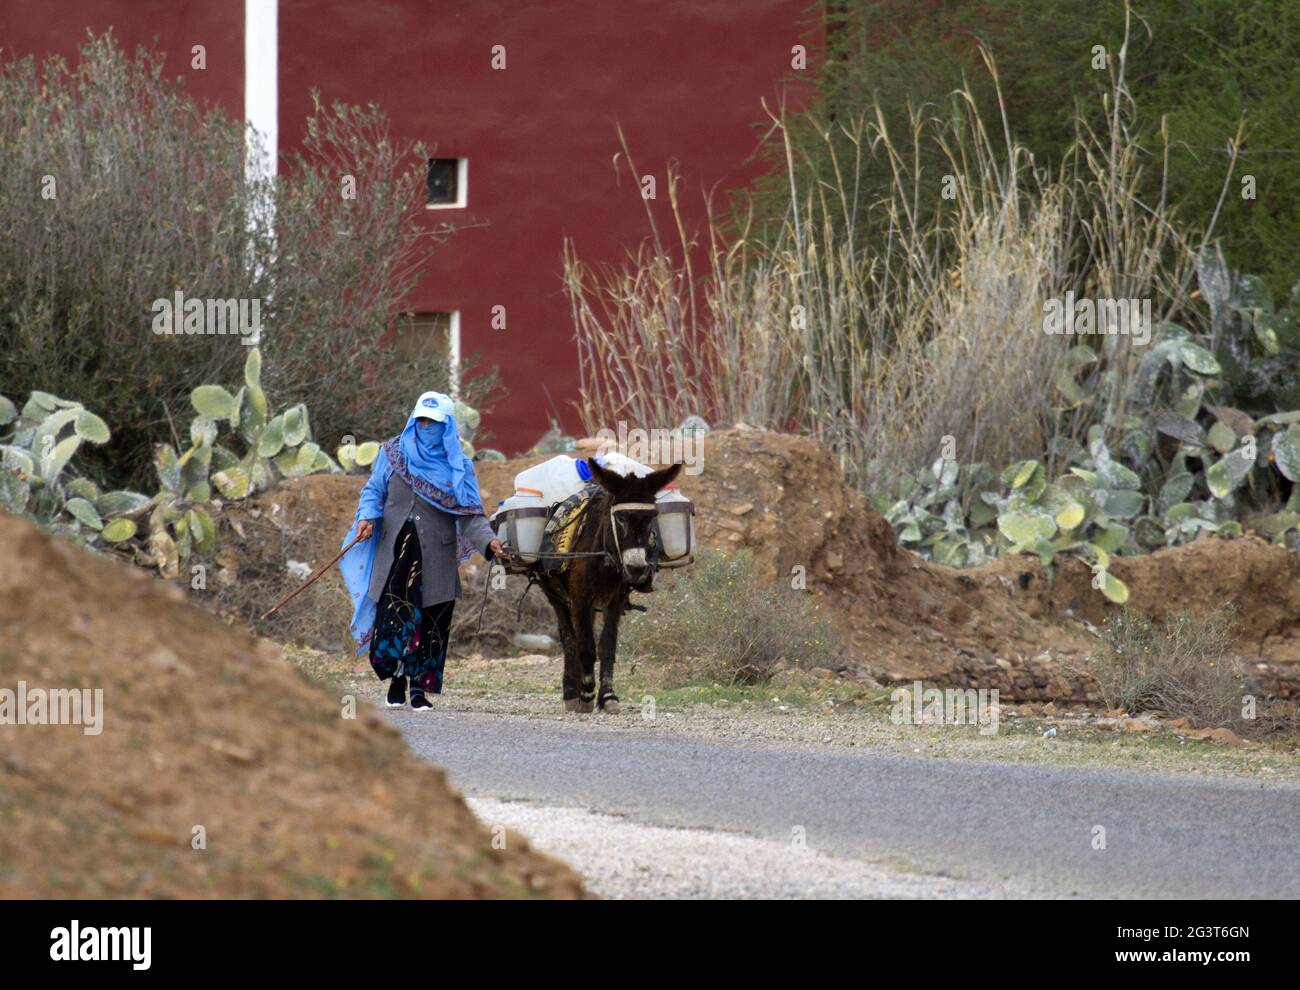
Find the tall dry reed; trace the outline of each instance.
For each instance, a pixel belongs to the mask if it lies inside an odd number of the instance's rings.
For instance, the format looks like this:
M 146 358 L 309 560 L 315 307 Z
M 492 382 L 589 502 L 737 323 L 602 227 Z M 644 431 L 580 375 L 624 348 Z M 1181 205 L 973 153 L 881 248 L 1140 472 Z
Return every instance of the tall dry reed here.
M 1130 337 L 1060 337 L 1044 333 L 1044 304 L 1072 290 L 1077 297 L 1151 299 L 1155 314 L 1188 320 L 1187 293 L 1193 248 L 1166 202 L 1143 203 L 1136 192 L 1148 153 L 1133 138 L 1136 111 L 1125 84 L 1123 49 L 1111 69 L 1104 134 L 1077 122 L 1077 144 L 1054 175 L 1036 167 L 1032 154 L 1013 139 L 999 98 L 992 131 L 968 88 L 954 93 L 949 106 L 912 109 L 907 134 L 891 134 L 881 107 L 856 121 L 817 128 L 834 178 L 805 183 L 786 113 L 770 113 L 773 134 L 782 142 L 789 182 L 788 208 L 778 223 L 762 223 L 749 212 L 730 223 L 710 209 L 703 244 L 688 230 L 680 205 L 680 175 L 670 167 L 668 187 L 674 230 L 665 234 L 647 207 L 650 235 L 620 266 L 589 267 L 566 244 L 565 271 L 582 376 L 582 414 L 590 430 L 622 421 L 642 427 L 672 427 L 694 413 L 717 425 L 736 422 L 815 435 L 835 449 L 850 479 L 871 492 L 949 452 L 961 460 L 1003 464 L 1082 439 L 1092 424 L 1116 425 L 1138 349 Z M 1079 402 L 1064 396 L 1054 382 L 1069 349 L 1083 342 L 1097 354 L 1096 386 Z M 863 189 L 864 166 L 870 158 L 888 163 L 888 188 Z M 923 147 L 939 147 L 947 172 L 932 175 L 919 166 Z M 625 141 L 622 163 L 639 176 Z M 985 62 L 996 83 L 997 67 L 986 51 Z

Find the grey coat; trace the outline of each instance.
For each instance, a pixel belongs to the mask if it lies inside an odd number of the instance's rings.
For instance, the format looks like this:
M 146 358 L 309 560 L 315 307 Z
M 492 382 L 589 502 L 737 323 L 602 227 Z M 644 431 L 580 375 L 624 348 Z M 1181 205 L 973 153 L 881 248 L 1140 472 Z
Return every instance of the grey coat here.
M 487 546 L 495 536 L 484 514 L 458 517 L 440 510 L 417 496 L 406 482 L 394 472 L 389 479 L 382 517 L 376 524 L 373 539 L 378 539 L 368 597 L 379 602 L 394 560 L 395 541 L 406 519 L 412 518 L 420 540 L 423 598 L 421 605 L 425 607 L 462 597 L 457 560 L 457 518 L 463 520 L 465 538 L 487 557 Z

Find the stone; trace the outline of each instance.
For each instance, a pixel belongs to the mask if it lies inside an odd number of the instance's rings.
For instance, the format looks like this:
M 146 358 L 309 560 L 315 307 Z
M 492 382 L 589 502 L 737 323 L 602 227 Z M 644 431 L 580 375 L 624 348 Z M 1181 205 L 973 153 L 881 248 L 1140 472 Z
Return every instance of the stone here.
M 209 742 L 210 748 L 235 763 L 247 766 L 257 762 L 258 755 L 255 750 L 218 739 L 214 739 Z
M 193 676 L 194 670 L 182 662 L 175 652 L 164 646 L 160 646 L 144 656 L 144 662 L 151 667 L 166 673 L 176 673 L 186 676 Z
M 1205 729 L 1193 730 L 1188 733 L 1189 738 L 1206 739 L 1231 745 L 1242 746 L 1248 745 L 1247 741 L 1243 739 L 1230 729 L 1226 728 Z

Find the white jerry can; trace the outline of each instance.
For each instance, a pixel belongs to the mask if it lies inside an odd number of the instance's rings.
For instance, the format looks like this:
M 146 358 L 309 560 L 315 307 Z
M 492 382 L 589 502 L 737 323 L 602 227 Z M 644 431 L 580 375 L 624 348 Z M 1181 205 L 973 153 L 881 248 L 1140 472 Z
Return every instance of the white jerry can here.
M 670 486 L 656 495 L 657 521 L 661 552 L 659 564 L 661 568 L 679 567 L 693 562 L 696 546 L 693 518 L 694 510 L 693 502 L 674 487 Z
M 522 487 L 504 502 L 500 511 L 505 524 L 505 541 L 518 555 L 522 562 L 530 564 L 538 560 L 546 523 L 549 513 L 540 490 Z
M 583 488 L 585 481 L 583 471 L 587 467 L 583 461 L 581 469 L 575 460 L 567 455 L 559 454 L 541 463 L 517 473 L 515 480 L 516 491 L 535 490 L 540 492 L 543 504 L 548 507 L 562 501 Z

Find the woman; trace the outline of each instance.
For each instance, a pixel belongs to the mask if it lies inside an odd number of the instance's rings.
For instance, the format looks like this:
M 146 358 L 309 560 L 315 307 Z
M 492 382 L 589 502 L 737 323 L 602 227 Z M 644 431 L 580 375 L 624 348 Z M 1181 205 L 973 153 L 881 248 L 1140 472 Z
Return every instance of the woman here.
M 441 692 L 452 612 L 461 591 L 457 564 L 477 550 L 489 560 L 505 552 L 485 518 L 475 470 L 461 449 L 452 399 L 438 392 L 425 392 L 416 403 L 401 434 L 384 443 L 359 498 L 354 524 L 343 544 L 358 536 L 362 540 L 345 555 L 340 566 L 355 608 L 350 628 L 361 652 L 368 647 L 372 667 L 380 680 L 391 680 L 386 701 L 391 708 L 405 705 L 409 683 L 411 709 L 425 712 L 433 707 L 426 694 Z

